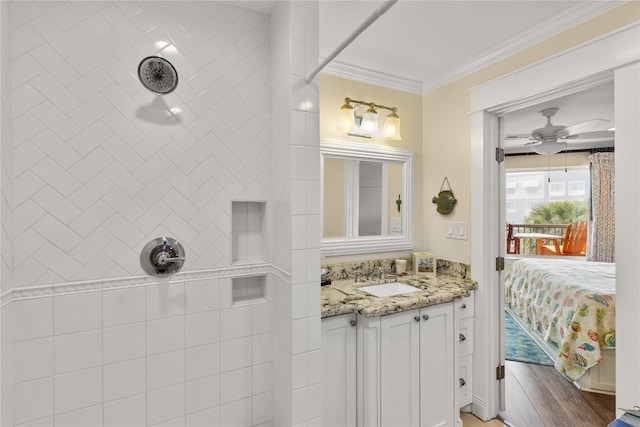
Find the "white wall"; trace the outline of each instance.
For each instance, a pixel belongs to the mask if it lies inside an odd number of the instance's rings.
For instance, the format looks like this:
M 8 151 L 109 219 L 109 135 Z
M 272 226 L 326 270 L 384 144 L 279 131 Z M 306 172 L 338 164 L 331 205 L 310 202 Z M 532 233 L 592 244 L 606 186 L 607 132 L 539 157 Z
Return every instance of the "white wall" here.
M 231 266 L 231 201 L 236 200 L 270 200 L 272 175 L 269 114 L 269 16 L 226 4 L 197 2 L 2 2 L 2 209 L 1 213 L 2 237 L 2 426 L 33 422 L 52 425 L 213 425 L 220 424 L 265 425 L 272 421 L 271 310 L 268 303 L 231 306 L 231 277 L 271 273 L 267 260 L 261 265 Z M 138 258 L 144 244 L 160 235 L 174 237 L 184 244 L 187 259 L 182 272 L 164 280 L 143 275 Z M 180 80 L 176 92 L 160 98 L 143 88 L 135 76 L 140 59 L 156 53 L 169 58 L 176 67 Z M 8 139 L 5 118 L 9 113 L 13 128 Z M 11 98 L 11 113 L 5 104 Z

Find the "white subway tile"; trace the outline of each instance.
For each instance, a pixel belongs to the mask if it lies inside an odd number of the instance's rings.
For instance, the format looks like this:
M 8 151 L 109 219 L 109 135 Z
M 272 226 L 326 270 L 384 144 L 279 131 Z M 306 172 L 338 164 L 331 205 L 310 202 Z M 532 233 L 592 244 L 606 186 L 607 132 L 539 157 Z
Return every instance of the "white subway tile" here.
M 28 340 L 45 337 L 52 336 L 53 332 L 53 297 L 45 297 L 43 298 L 31 299 L 12 302 L 14 320 L 20 319 L 14 322 L 15 327 L 14 332 L 14 341 Z
M 247 426 L 251 425 L 252 409 L 252 398 L 248 398 L 221 405 L 221 426 Z
M 215 407 L 220 405 L 220 378 L 218 375 L 214 375 L 187 382 L 186 385 L 186 412 L 189 413 L 197 412 Z
M 55 412 L 57 414 L 74 410 L 101 403 L 102 401 L 102 368 L 99 367 L 55 376 Z
M 186 427 L 222 427 L 220 423 L 220 406 L 212 408 L 206 410 L 189 414 L 186 417 Z
M 15 426 L 18 427 L 54 427 L 54 417 L 49 417 L 45 418 L 30 422 L 18 425 Z M 7 423 L 3 423 L 2 425 L 14 425 L 11 423 L 12 424 Z M 4 416 L 4 411 L 3 414 Z
M 104 290 L 102 295 L 103 313 L 103 326 L 107 327 L 140 322 L 145 321 L 145 310 L 146 302 L 145 287 L 134 287 L 122 289 Z
M 151 390 L 165 387 L 185 382 L 185 350 L 179 350 L 147 357 L 147 390 Z
M 185 384 L 181 383 L 176 385 L 147 392 L 147 425 L 154 425 L 162 422 L 171 420 L 185 415 Z
M 263 393 L 272 389 L 272 362 L 252 366 L 252 394 L 254 395 Z
M 292 319 L 299 319 L 307 317 L 307 310 L 308 306 L 307 299 L 307 284 L 299 284 L 291 286 L 291 302 L 292 300 L 291 309 L 291 315 Z
M 307 397 L 307 388 L 301 388 L 292 392 L 292 424 L 296 425 L 306 421 L 307 419 L 307 404 L 308 406 Z
M 252 357 L 252 350 L 251 352 L 252 341 L 251 337 L 245 337 L 221 342 L 221 361 L 220 366 L 221 372 L 225 372 L 249 366 L 251 365 Z
M 54 419 L 55 421 L 55 426 L 76 427 L 101 426 L 103 422 L 103 411 L 102 404 L 96 405 L 78 410 L 55 415 Z
M 144 357 L 146 354 L 145 346 L 146 340 L 146 323 L 138 323 L 134 324 L 107 328 L 103 329 L 103 363 L 114 363 Z
M 307 356 L 306 352 L 301 354 L 297 354 L 292 356 L 291 361 L 292 366 L 291 367 L 291 384 L 293 391 L 307 386 Z
M 227 372 L 223 372 L 220 377 L 221 391 L 220 398 L 222 403 L 224 404 L 251 396 L 252 394 L 252 371 L 250 367 Z
M 220 343 L 214 343 L 206 345 L 189 348 L 186 349 L 186 379 L 187 381 L 210 375 L 216 374 L 220 372 Z
M 51 416 L 54 412 L 54 381 L 53 377 L 49 377 L 27 382 L 15 384 L 14 407 L 14 419 L 16 424 L 20 424 L 39 419 Z
M 220 312 L 220 340 L 227 340 L 235 338 L 246 337 L 251 335 L 252 324 L 251 315 L 252 311 L 251 306 L 246 306 L 242 307 L 238 307 L 222 310 Z
M 185 282 L 185 313 L 190 314 L 219 309 L 219 297 L 220 279 L 216 278 L 206 279 L 207 280 L 189 281 Z
M 270 332 L 265 334 L 255 335 L 252 338 L 252 354 L 253 352 L 252 363 L 255 364 L 261 364 L 272 360 L 271 347 L 272 337 Z
M 271 314 L 272 304 L 268 303 L 264 304 L 260 304 L 252 305 L 252 334 L 257 334 L 270 332 L 272 328 L 271 322 L 272 324 Z
M 53 337 L 44 338 L 17 342 L 13 345 L 14 356 L 13 379 L 16 383 L 51 376 L 53 375 Z M 3 369 L 7 361 L 3 353 L 2 365 Z
M 317 350 L 321 348 L 321 343 L 322 339 L 321 334 L 321 320 L 320 316 L 314 316 L 307 319 L 307 351 Z
M 173 419 L 156 424 L 151 425 L 150 427 L 185 427 L 186 425 L 186 418 L 185 416 L 181 416 L 174 419 Z
M 146 392 L 146 362 L 145 357 L 127 361 L 103 366 L 103 400 L 106 402 Z
M 206 312 L 195 314 L 185 316 L 185 338 L 186 346 L 190 347 L 218 342 L 220 339 L 220 311 L 209 311 L 211 312 Z
M 271 421 L 272 417 L 272 395 L 271 391 L 263 394 L 257 395 L 252 396 L 252 421 L 253 425 L 259 425 Z
M 146 418 L 146 393 L 138 394 L 127 398 L 104 403 L 104 427 L 142 426 L 147 425 Z
M 147 355 L 156 354 L 184 348 L 185 344 L 184 316 L 170 318 L 151 321 L 147 321 Z
M 307 351 L 307 319 L 300 319 L 292 321 L 292 354 L 294 355 L 303 353 Z
M 57 374 L 94 367 L 102 365 L 102 330 L 89 331 L 55 336 L 54 339 L 55 359 L 54 357 L 55 373 Z
M 155 285 L 146 286 L 147 314 L 147 320 L 151 320 L 176 316 L 184 314 L 184 282 Z
M 101 292 L 86 292 L 86 293 L 55 295 L 53 299 L 53 308 L 54 332 L 56 335 L 98 329 L 102 327 L 102 296 Z
M 321 369 L 322 363 L 322 350 L 314 350 L 307 353 L 306 352 L 307 371 L 307 384 L 311 385 L 319 383 L 322 381 L 322 374 L 323 370 Z

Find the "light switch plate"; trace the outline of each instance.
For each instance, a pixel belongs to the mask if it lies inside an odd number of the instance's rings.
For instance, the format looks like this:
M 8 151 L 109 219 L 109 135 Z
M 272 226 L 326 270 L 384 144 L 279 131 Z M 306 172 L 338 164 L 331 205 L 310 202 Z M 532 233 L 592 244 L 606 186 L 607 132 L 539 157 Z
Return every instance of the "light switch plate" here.
M 467 226 L 466 222 L 457 222 L 447 221 L 446 226 L 446 238 L 452 239 L 467 240 Z
M 401 219 L 399 218 L 392 218 L 391 223 L 391 231 L 394 233 L 401 233 L 402 231 Z

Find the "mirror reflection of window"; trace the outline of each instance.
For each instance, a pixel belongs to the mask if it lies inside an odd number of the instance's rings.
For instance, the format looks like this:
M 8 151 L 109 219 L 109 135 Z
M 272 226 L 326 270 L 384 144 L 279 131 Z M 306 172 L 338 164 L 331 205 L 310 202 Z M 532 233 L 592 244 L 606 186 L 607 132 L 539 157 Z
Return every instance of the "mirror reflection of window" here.
M 362 161 L 359 165 L 359 236 L 374 236 L 386 234 L 386 230 L 382 230 L 383 202 L 383 193 L 382 189 L 383 179 L 383 163 Z

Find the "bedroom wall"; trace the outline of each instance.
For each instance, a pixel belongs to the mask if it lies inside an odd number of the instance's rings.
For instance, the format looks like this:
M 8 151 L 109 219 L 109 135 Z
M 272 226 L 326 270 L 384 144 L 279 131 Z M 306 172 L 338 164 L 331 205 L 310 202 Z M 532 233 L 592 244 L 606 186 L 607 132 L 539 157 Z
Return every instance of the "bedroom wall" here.
M 635 1 L 626 3 L 599 16 L 528 48 L 494 64 L 426 94 L 423 98 L 423 138 L 422 165 L 425 175 L 422 199 L 423 203 L 423 239 L 437 249 L 439 257 L 466 263 L 470 263 L 471 251 L 470 241 L 445 239 L 445 221 L 463 221 L 470 225 L 471 215 L 471 194 L 470 121 L 469 117 L 470 103 L 469 89 L 515 70 L 537 62 L 570 48 L 640 20 L 640 3 Z M 442 176 L 448 176 L 458 202 L 452 214 L 445 216 L 438 215 L 430 205 L 432 195 L 437 194 Z M 473 230 L 469 229 L 469 234 L 473 239 Z

